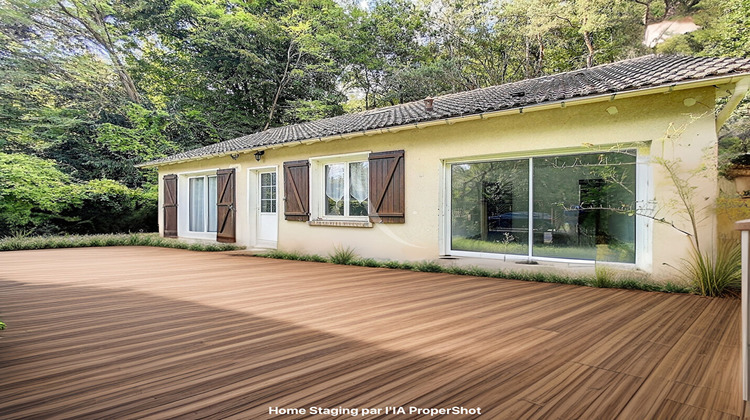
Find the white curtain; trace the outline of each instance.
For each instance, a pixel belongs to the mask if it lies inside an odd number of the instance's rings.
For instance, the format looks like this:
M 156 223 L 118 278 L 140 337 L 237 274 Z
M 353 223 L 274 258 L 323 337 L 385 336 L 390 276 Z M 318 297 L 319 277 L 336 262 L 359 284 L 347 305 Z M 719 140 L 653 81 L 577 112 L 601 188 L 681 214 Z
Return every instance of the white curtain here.
M 217 230 L 217 177 L 213 176 L 208 178 L 208 204 L 207 208 L 208 214 L 208 221 L 207 232 L 216 232 Z
M 204 221 L 204 205 L 205 191 L 204 180 L 203 176 L 198 178 L 189 178 L 189 230 L 195 232 L 205 232 Z
M 327 197 L 335 202 L 338 202 L 344 198 L 344 176 L 345 168 L 344 164 L 325 165 L 325 174 L 326 182 L 325 193 Z
M 350 163 L 350 195 L 359 202 L 362 202 L 368 199 L 369 193 L 369 178 L 368 174 L 369 170 L 369 162 L 356 162 L 354 163 Z

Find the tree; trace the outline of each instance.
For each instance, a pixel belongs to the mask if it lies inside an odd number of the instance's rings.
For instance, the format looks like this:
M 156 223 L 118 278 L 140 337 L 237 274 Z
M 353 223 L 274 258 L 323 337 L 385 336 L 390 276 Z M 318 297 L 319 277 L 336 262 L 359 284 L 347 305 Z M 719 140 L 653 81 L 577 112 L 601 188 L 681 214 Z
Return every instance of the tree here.
M 55 162 L 17 153 L 13 154 L 0 153 L 0 234 L 8 234 L 12 232 L 27 229 L 45 229 L 69 207 L 76 204 L 77 198 L 70 183 L 70 178 L 56 167 Z
M 515 0 L 515 4 L 526 16 L 529 22 L 526 28 L 533 36 L 545 35 L 554 31 L 559 31 L 569 28 L 574 30 L 578 33 L 585 48 L 585 67 L 592 67 L 596 61 L 597 55 L 618 56 L 627 55 L 627 49 L 619 51 L 605 51 L 603 55 L 601 49 L 597 44 L 606 44 L 616 36 L 627 40 L 623 43 L 630 46 L 637 45 L 633 40 L 632 24 L 637 21 L 632 8 L 621 0 L 577 0 L 566 2 L 559 2 L 555 0 Z M 601 61 L 607 62 L 611 60 L 608 57 Z M 615 27 L 619 33 L 615 34 Z M 610 43 L 616 45 L 620 42 Z
M 123 59 L 124 52 L 120 40 L 123 30 L 123 22 L 116 20 L 111 3 L 94 0 L 41 0 L 37 1 L 23 0 L 1 0 L 0 16 L 4 22 L 10 22 L 13 27 L 17 28 L 15 35 L 22 35 L 26 44 L 31 47 L 36 47 L 42 44 L 53 44 L 62 54 L 80 54 L 85 51 L 106 57 L 117 75 L 124 91 L 130 101 L 139 102 L 139 97 L 135 84 Z
M 528 59 L 532 54 L 527 41 L 531 38 L 525 29 L 526 20 L 517 10 L 512 3 L 506 5 L 496 0 L 476 0 L 466 1 L 444 0 L 435 0 L 428 3 L 431 47 L 433 54 L 457 67 L 464 80 L 464 84 L 456 86 L 452 91 L 457 91 L 499 84 L 534 75 L 528 62 L 522 61 L 525 52 Z M 525 28 L 519 31 L 519 27 Z
M 346 66 L 344 81 L 346 88 L 362 92 L 364 96 L 365 108 L 369 109 L 385 105 L 392 105 L 405 102 L 407 98 L 403 96 L 400 87 L 394 84 L 396 73 L 404 69 L 418 66 L 423 63 L 427 50 L 418 40 L 425 34 L 424 13 L 408 0 L 381 0 L 372 3 L 372 10 L 365 11 L 353 6 L 347 10 L 348 18 L 348 36 L 344 58 Z
M 223 4 L 185 0 L 165 3 L 157 12 L 159 19 L 153 20 L 151 2 L 137 2 L 127 17 L 136 29 L 133 34 L 140 53 L 131 57 L 137 79 L 152 102 L 171 110 L 185 126 L 185 131 L 202 132 L 203 143 L 235 137 L 287 122 L 296 122 L 316 105 L 330 116 L 342 112 L 337 106 L 342 100 L 336 85 L 338 71 L 337 55 L 341 9 L 330 0 L 238 3 L 226 8 Z M 307 111 L 295 113 L 295 106 L 304 107 Z

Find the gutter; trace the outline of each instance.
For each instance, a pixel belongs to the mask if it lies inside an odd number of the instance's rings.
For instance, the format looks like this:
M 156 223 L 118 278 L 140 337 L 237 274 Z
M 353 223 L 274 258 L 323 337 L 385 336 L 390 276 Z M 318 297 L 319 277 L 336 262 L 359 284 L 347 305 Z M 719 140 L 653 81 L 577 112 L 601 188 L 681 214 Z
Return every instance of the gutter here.
M 441 125 L 451 125 L 456 123 L 481 119 L 487 119 L 514 114 L 520 114 L 551 109 L 609 101 L 613 101 L 617 98 L 628 98 L 652 94 L 665 93 L 681 90 L 736 83 L 737 87 L 728 104 L 721 110 L 720 115 L 724 120 L 719 127 L 723 124 L 742 98 L 750 85 L 750 73 L 736 75 L 727 75 L 697 80 L 683 81 L 661 86 L 640 88 L 634 90 L 612 93 L 606 93 L 589 96 L 528 105 L 520 107 L 463 116 L 452 117 L 413 123 L 409 123 L 399 126 L 354 132 L 287 142 L 241 150 L 236 150 L 150 164 L 145 162 L 134 166 L 138 168 L 148 168 L 189 162 L 218 157 L 227 157 L 233 154 L 244 154 L 279 148 L 313 144 L 319 142 L 326 142 L 340 139 L 344 140 L 364 136 L 370 136 L 380 134 L 393 133 L 406 130 L 419 129 Z M 742 94 L 740 86 L 744 84 L 745 88 Z M 737 101 L 733 106 L 729 106 L 733 101 Z M 729 109 L 726 116 L 722 115 Z
M 719 112 L 716 117 L 716 131 L 717 135 L 722 127 L 726 122 L 742 100 L 743 100 L 750 87 L 750 77 L 746 77 L 737 82 L 733 93 L 724 106 Z

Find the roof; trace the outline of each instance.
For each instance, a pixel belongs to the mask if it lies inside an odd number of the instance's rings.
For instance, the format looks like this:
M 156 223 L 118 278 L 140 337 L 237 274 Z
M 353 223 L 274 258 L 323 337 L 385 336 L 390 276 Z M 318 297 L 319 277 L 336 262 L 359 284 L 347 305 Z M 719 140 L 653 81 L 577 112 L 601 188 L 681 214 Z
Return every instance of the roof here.
M 723 76 L 750 75 L 750 59 L 682 56 L 672 55 L 650 55 L 579 70 L 435 97 L 432 110 L 427 110 L 423 100 L 313 121 L 274 128 L 184 152 L 138 165 L 142 167 L 173 163 L 254 150 L 260 150 L 289 143 L 389 128 L 451 118 L 461 117 L 538 105 L 542 104 L 665 86 Z

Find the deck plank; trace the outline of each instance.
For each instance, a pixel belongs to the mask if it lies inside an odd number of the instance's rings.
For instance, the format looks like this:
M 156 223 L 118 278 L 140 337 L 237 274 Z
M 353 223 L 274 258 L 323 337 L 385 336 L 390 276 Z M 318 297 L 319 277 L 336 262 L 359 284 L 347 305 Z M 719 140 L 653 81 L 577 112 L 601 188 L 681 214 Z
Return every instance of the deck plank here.
M 0 316 L 10 328 L 0 333 L 0 418 L 270 418 L 269 407 L 304 408 L 315 407 L 481 407 L 484 418 L 748 418 L 748 411 L 739 391 L 739 300 L 606 289 L 303 262 L 294 262 L 156 248 L 117 247 L 6 252 L 0 253 Z M 374 415 L 366 418 L 394 418 Z

